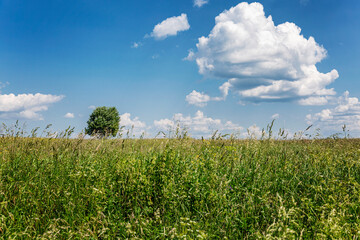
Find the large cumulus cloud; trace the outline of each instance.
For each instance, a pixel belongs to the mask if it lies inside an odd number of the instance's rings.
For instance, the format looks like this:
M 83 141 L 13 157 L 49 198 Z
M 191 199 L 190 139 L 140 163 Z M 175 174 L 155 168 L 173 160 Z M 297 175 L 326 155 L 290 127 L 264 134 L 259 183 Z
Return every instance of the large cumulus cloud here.
M 266 17 L 261 3 L 241 3 L 236 6 L 225 11 L 215 18 L 215 25 L 208 36 L 199 38 L 196 51 L 191 51 L 187 59 L 196 61 L 200 73 L 208 77 L 213 77 L 226 80 L 228 88 L 241 96 L 243 100 L 252 102 L 271 101 L 299 101 L 303 104 L 308 103 L 307 98 L 322 97 L 336 94 L 334 90 L 327 87 L 338 77 L 338 73 L 335 69 L 327 73 L 320 73 L 315 65 L 325 58 L 327 54 L 326 50 L 316 42 L 313 37 L 305 38 L 301 33 L 301 29 L 293 23 L 287 22 L 275 26 L 271 16 Z

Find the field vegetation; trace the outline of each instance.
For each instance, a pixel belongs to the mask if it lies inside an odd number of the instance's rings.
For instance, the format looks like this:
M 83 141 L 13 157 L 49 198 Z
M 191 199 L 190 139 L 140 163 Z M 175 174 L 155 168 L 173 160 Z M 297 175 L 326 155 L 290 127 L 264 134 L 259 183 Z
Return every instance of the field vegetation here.
M 17 131 L 0 138 L 0 239 L 7 239 L 360 239 L 360 139 L 276 140 L 269 138 L 258 140 L 241 140 L 232 138 L 194 139 L 183 137 L 167 139 L 69 139 L 71 128 L 56 137 L 36 136 L 36 130 L 28 137 L 24 137 Z

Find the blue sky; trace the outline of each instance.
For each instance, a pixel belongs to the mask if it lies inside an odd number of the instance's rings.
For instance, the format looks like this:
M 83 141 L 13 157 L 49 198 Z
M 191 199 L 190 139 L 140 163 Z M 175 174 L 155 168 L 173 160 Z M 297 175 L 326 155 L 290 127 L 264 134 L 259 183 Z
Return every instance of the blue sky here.
M 324 136 L 341 131 L 341 125 L 346 124 L 353 136 L 360 136 L 360 86 L 357 79 L 360 74 L 360 2 L 356 0 L 339 1 L 333 0 L 264 0 L 257 3 L 226 0 L 191 1 L 160 0 L 154 1 L 65 1 L 36 1 L 5 0 L 0 2 L 0 121 L 10 125 L 18 119 L 28 125 L 28 129 L 53 123 L 53 129 L 60 130 L 72 125 L 79 133 L 85 126 L 93 106 L 116 106 L 122 116 L 122 125 L 135 126 L 136 135 L 144 131 L 151 136 L 160 130 L 166 130 L 178 121 L 189 127 L 193 136 L 207 136 L 217 129 L 223 132 L 240 132 L 245 135 L 247 127 L 255 133 L 276 117 L 276 128 L 284 127 L 292 133 L 305 128 L 310 124 L 320 128 Z M 301 33 L 296 32 L 297 27 L 301 28 Z

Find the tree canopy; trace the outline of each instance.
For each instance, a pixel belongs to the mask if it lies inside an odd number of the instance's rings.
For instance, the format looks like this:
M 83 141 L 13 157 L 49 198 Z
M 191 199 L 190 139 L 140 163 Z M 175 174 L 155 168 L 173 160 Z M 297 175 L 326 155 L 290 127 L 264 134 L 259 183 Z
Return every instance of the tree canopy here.
M 99 137 L 104 137 L 113 136 L 115 137 L 119 129 L 120 116 L 116 108 L 114 107 L 108 107 L 102 106 L 104 107 L 98 107 L 94 110 L 90 116 L 88 121 L 87 122 L 87 128 L 85 129 L 85 133 L 89 135 L 96 135 Z

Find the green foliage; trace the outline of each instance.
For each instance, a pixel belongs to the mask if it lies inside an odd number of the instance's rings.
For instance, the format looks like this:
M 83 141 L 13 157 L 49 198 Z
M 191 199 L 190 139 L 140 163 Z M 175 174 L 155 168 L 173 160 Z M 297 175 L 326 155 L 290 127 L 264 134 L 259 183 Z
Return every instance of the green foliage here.
M 266 140 L 196 140 L 188 138 L 168 139 L 125 139 L 103 140 L 36 138 L 0 137 L 0 239 L 358 239 L 360 232 L 360 139 L 342 139 L 282 141 Z
M 97 107 L 90 116 L 89 120 L 87 122 L 88 126 L 85 130 L 85 133 L 89 135 L 96 135 L 102 138 L 105 137 L 109 136 L 113 136 L 115 137 L 119 129 L 119 125 L 120 119 L 119 114 L 116 108 L 114 107 Z

